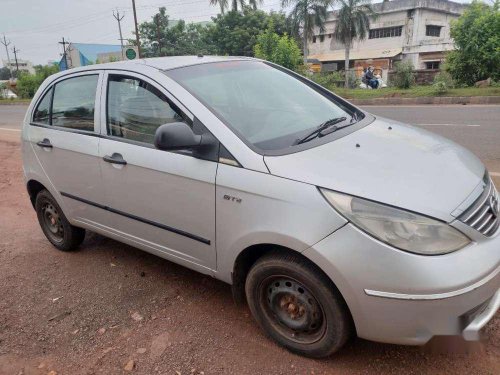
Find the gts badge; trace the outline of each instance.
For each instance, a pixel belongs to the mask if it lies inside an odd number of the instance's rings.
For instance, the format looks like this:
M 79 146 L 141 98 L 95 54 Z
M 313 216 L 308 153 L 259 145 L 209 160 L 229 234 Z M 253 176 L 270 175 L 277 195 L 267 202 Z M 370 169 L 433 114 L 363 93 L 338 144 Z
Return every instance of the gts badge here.
M 224 195 L 223 198 L 228 201 L 239 203 L 243 202 L 242 201 L 242 199 L 240 198 L 228 195 Z

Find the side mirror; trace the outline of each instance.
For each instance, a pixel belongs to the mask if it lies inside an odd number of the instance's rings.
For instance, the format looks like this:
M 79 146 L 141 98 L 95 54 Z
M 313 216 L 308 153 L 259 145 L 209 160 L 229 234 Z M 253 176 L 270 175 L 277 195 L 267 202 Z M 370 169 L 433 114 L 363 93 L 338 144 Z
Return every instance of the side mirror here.
M 193 130 L 185 123 L 181 122 L 176 122 L 162 125 L 155 130 L 154 143 L 155 147 L 161 150 L 179 150 L 192 149 L 197 147 L 201 144 L 202 136 L 194 134 Z

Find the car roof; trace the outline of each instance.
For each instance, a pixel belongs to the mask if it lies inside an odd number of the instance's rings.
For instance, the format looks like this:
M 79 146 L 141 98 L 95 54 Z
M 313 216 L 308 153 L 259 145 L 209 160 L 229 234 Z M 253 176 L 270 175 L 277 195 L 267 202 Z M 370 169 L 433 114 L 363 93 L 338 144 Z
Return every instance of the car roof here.
M 178 56 L 160 57 L 140 59 L 135 60 L 114 62 L 80 67 L 69 69 L 59 73 L 61 75 L 84 71 L 100 69 L 117 69 L 134 70 L 134 64 L 136 70 L 140 65 L 145 66 L 149 66 L 161 70 L 168 70 L 182 67 L 208 63 L 243 60 L 258 60 L 248 57 L 226 56 L 206 56 L 200 55 L 198 56 Z

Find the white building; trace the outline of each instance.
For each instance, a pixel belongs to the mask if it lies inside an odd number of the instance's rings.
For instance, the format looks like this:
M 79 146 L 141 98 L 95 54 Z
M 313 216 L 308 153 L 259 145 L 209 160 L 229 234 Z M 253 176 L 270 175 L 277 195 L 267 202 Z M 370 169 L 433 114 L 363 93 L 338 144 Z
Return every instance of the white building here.
M 377 67 L 383 71 L 383 78 L 387 79 L 387 71 L 393 68 L 394 61 L 403 60 L 410 60 L 416 69 L 427 70 L 437 70 L 445 57 L 445 52 L 454 49 L 453 41 L 450 36 L 450 21 L 459 17 L 466 10 L 466 5 L 446 0 L 393 0 L 372 5 L 378 15 L 376 19 L 371 21 L 369 35 L 365 40 L 355 41 L 350 52 L 350 68 L 360 69 L 369 65 Z M 334 36 L 337 12 L 333 11 L 329 13 L 325 27 L 326 31 L 322 33 L 316 28 L 315 34 L 309 44 L 309 58 L 320 60 L 325 68 L 336 66 L 338 70 L 344 69 L 345 51 L 344 47 Z
M 18 59 L 17 62 L 17 66 L 15 60 L 11 59 L 9 65 L 9 61 L 3 60 L 3 65 L 8 68 L 13 72 L 17 71 L 18 68 L 19 72 L 25 72 L 31 74 L 35 74 L 35 70 L 33 66 L 32 62 L 31 62 L 27 60 L 22 60 Z

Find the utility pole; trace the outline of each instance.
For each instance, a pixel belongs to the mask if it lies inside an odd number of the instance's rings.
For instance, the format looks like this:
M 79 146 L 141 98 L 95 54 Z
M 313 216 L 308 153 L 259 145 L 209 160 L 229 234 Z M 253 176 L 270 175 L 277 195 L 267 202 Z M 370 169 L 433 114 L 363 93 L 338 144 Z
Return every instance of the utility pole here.
M 13 52 L 15 57 L 16 69 L 16 77 L 19 77 L 19 68 L 17 56 L 17 53 L 20 52 L 14 45 L 13 50 Z
M 60 44 L 62 44 L 63 48 L 63 56 L 65 63 L 66 69 L 69 69 L 67 58 L 66 51 L 66 44 L 68 44 L 69 43 L 65 41 L 64 37 L 62 37 L 62 42 L 57 42 Z
M 5 46 L 6 54 L 7 54 L 8 68 L 10 73 L 10 77 L 12 80 L 12 69 L 10 61 L 10 58 L 8 50 L 8 46 L 10 45 L 10 40 L 8 43 L 4 34 L 3 39 L 3 41 L 0 40 L 0 43 L 4 45 Z
M 121 56 L 123 61 L 124 59 L 124 50 L 122 33 L 121 26 L 121 21 L 124 17 L 124 15 L 123 14 L 120 18 L 120 14 L 117 8 L 116 15 L 114 11 L 113 12 L 113 17 L 117 20 L 118 24 L 120 38 L 121 48 Z
M 141 53 L 140 40 L 138 28 L 137 18 L 136 11 L 135 0 L 132 0 L 133 10 L 135 27 L 136 41 L 137 46 L 138 50 L 138 57 L 141 58 Z

